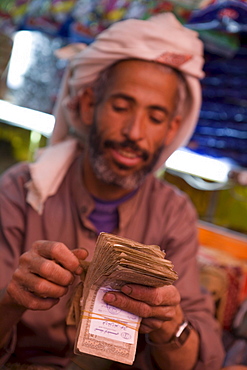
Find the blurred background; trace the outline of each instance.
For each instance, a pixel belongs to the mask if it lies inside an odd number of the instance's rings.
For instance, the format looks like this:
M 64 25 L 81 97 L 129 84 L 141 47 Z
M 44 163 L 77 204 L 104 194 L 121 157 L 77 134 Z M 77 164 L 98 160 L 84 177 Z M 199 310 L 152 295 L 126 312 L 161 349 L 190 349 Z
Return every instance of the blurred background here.
M 19 161 L 32 161 L 38 149 L 47 145 L 54 125 L 53 107 L 57 99 L 60 83 L 69 58 L 66 51 L 60 49 L 71 43 L 81 43 L 90 44 L 99 33 L 113 23 L 123 19 L 132 18 L 146 19 L 155 14 L 170 11 L 174 13 L 185 26 L 198 31 L 204 44 L 205 54 L 205 78 L 201 81 L 203 101 L 197 126 L 194 134 L 187 146 L 175 152 L 157 174 L 162 179 L 174 184 L 189 195 L 197 210 L 199 218 L 198 226 L 200 245 L 200 252 L 198 258 L 201 274 L 201 282 L 213 295 L 216 308 L 216 315 L 222 326 L 227 331 L 226 346 L 229 350 L 226 365 L 247 363 L 247 0 L 186 0 L 182 1 L 118 0 L 0 0 L 0 173 Z
M 203 102 L 196 130 L 187 147 L 173 155 L 159 174 L 188 192 L 195 205 L 202 220 L 246 234 L 247 230 L 247 171 L 247 29 L 247 2 L 238 0 L 233 1 L 199 0 L 176 1 L 120 0 L 1 0 L 0 5 L 0 164 L 1 172 L 13 163 L 22 160 L 32 160 L 37 148 L 46 145 L 54 124 L 53 109 L 57 96 L 61 79 L 67 63 L 66 55 L 58 56 L 57 50 L 68 44 L 81 42 L 89 45 L 100 32 L 114 22 L 129 18 L 139 18 L 144 19 L 161 12 L 172 11 L 188 27 L 198 31 L 205 47 L 205 77 L 202 81 Z

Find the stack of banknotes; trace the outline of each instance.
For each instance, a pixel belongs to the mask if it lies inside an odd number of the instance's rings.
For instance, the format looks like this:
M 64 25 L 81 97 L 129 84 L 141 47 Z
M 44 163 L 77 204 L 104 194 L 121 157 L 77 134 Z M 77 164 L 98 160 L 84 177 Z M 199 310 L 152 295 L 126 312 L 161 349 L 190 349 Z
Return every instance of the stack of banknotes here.
M 127 283 L 139 284 L 152 287 L 158 287 L 171 284 L 178 278 L 171 262 L 165 259 L 165 253 L 161 251 L 159 246 L 153 245 L 146 245 L 118 236 L 106 233 L 101 233 L 97 240 L 94 256 L 88 268 L 84 283 L 83 294 L 81 301 L 81 313 L 75 346 L 75 353 L 79 355 L 83 353 L 131 365 L 134 361 L 139 329 L 141 318 L 130 313 L 119 309 L 107 304 L 103 300 L 104 294 L 108 291 L 120 290 L 123 285 Z

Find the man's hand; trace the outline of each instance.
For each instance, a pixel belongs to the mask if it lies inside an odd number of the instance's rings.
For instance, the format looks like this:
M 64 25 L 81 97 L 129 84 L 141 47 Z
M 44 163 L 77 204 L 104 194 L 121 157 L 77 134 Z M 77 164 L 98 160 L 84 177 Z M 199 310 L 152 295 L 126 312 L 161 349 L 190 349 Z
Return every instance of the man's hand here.
M 82 273 L 82 268 L 79 263 L 79 259 L 84 260 L 87 256 L 87 251 L 83 249 L 79 249 L 70 251 L 63 243 L 48 241 L 36 241 L 28 252 L 24 253 L 20 258 L 18 267 L 14 273 L 12 279 L 7 288 L 7 292 L 13 303 L 26 309 L 39 310 L 46 310 L 58 303 L 59 299 L 67 293 L 69 285 L 73 283 L 74 279 L 74 275 L 78 275 Z
M 190 370 L 194 369 L 198 357 L 199 349 L 199 337 L 196 331 L 192 329 L 186 342 L 180 347 L 175 349 L 171 344 L 167 344 L 173 336 L 177 329 L 184 319 L 182 310 L 180 304 L 180 295 L 176 287 L 172 285 L 155 288 L 151 288 L 134 284 L 128 284 L 122 287 L 121 292 L 107 292 L 104 297 L 104 301 L 109 304 L 142 317 L 140 332 L 149 334 L 149 341 L 154 344 L 151 348 L 152 358 L 160 369 L 183 370 Z
M 176 287 L 172 285 L 155 288 L 132 284 L 128 284 L 122 287 L 121 292 L 107 292 L 104 297 L 105 302 L 109 304 L 142 317 L 142 321 L 140 327 L 140 333 L 151 333 L 156 331 L 160 334 L 157 337 L 158 341 L 167 342 L 171 338 L 177 327 L 183 320 L 183 315 L 180 306 L 180 295 Z

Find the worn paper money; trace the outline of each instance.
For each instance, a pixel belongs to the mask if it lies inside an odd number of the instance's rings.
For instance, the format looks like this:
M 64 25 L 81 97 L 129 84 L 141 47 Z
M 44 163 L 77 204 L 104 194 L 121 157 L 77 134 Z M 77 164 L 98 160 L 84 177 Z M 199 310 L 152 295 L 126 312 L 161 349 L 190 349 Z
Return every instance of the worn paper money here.
M 141 318 L 130 313 L 116 308 L 103 302 L 103 295 L 108 291 L 119 290 L 125 283 L 132 283 L 155 287 L 171 284 L 178 278 L 171 262 L 165 259 L 165 253 L 161 251 L 159 246 L 153 245 L 145 245 L 129 239 L 106 233 L 101 233 L 97 240 L 96 247 L 93 259 L 88 268 L 84 284 L 83 293 L 81 300 L 81 317 L 79 325 L 75 347 L 75 353 L 78 354 L 84 353 L 131 365 L 134 361 L 139 329 Z

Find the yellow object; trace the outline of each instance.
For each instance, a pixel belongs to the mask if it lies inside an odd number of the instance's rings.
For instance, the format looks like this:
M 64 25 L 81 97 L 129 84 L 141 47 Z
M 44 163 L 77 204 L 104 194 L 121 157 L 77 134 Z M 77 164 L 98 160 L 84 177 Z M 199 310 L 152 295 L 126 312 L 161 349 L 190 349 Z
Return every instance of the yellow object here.
M 126 11 L 123 7 L 122 9 L 117 9 L 113 10 L 106 14 L 106 19 L 112 21 L 117 21 L 121 19 L 124 15 Z

